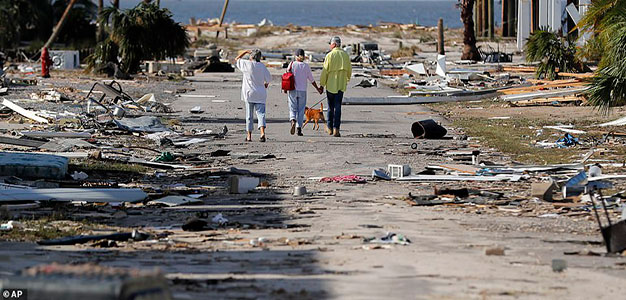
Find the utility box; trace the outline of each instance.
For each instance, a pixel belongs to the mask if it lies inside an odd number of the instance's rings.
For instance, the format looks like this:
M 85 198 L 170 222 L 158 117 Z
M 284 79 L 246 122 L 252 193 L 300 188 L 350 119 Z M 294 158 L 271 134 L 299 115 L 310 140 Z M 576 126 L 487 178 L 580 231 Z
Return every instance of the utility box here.
M 50 57 L 53 63 L 52 66 L 53 69 L 76 69 L 80 67 L 80 60 L 79 51 L 61 50 L 53 50 L 48 53 L 50 53 Z
M 387 171 L 389 175 L 392 179 L 395 179 L 403 177 L 408 176 L 411 174 L 411 169 L 409 165 L 396 165 L 390 164 Z

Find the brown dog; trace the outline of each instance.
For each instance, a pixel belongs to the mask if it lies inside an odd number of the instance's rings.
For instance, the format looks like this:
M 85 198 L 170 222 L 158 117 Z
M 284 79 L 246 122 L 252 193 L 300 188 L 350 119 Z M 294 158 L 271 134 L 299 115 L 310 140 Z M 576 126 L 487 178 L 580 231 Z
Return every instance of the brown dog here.
M 324 123 L 326 122 L 323 112 L 323 104 L 321 104 L 321 108 L 319 109 L 314 109 L 306 107 L 305 108 L 305 116 L 306 120 L 303 125 L 302 128 L 304 128 L 311 120 L 314 121 L 313 130 L 316 130 L 316 126 L 318 131 L 319 129 L 319 124 L 318 122 L 320 121 Z

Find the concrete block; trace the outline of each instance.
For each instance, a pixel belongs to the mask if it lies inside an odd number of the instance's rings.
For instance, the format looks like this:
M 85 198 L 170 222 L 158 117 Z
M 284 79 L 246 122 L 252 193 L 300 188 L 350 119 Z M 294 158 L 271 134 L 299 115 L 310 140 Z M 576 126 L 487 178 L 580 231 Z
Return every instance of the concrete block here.
M 556 184 L 553 180 L 549 180 L 551 181 L 532 183 L 531 186 L 531 196 L 536 197 L 545 201 L 552 201 L 553 199 L 553 192 L 558 188 Z
M 256 188 L 260 182 L 259 178 L 254 177 L 236 176 L 231 176 L 229 179 L 229 187 L 230 193 L 237 194 L 242 194 L 247 193 L 251 190 Z
M 69 159 L 65 157 L 46 154 L 24 153 L 0 152 L 0 173 L 4 176 L 13 176 L 29 178 L 63 179 L 67 172 Z

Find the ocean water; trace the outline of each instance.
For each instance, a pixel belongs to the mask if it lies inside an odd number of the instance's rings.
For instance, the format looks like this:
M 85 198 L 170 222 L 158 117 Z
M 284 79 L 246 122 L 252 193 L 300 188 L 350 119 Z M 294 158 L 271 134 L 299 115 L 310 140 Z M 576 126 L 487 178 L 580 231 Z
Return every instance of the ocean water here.
M 445 27 L 456 28 L 463 27 L 460 18 L 460 11 L 456 6 L 457 0 L 331 0 L 231 0 L 225 17 L 226 22 L 234 22 L 249 24 L 255 24 L 266 18 L 276 25 L 285 25 L 290 23 L 300 25 L 323 26 L 344 26 L 350 24 L 366 25 L 375 24 L 381 21 L 403 23 L 414 23 L 427 26 L 436 26 L 438 19 L 443 18 Z M 177 22 L 188 23 L 191 16 L 197 19 L 219 18 L 223 6 L 224 0 L 161 0 L 161 6 L 169 9 Z M 121 0 L 120 5 L 124 8 L 134 7 L 141 0 Z M 496 14 L 495 18 L 499 24 L 499 2 L 495 8 Z

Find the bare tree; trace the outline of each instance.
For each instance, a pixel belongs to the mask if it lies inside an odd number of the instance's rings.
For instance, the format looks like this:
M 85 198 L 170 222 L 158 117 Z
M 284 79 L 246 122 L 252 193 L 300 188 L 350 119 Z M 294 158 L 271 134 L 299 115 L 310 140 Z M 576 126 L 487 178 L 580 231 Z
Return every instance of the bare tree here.
M 481 57 L 476 46 L 476 39 L 474 27 L 473 15 L 473 11 L 475 0 L 459 0 L 460 4 L 461 12 L 461 19 L 464 25 L 464 31 L 463 38 L 464 46 L 461 59 L 466 60 L 473 60 L 477 61 L 481 60 Z

